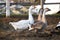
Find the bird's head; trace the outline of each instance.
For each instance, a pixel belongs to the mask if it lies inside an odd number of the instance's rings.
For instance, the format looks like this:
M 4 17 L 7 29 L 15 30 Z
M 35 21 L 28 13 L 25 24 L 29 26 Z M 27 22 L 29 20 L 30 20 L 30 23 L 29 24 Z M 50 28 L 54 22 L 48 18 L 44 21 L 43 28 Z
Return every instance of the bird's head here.
M 48 8 L 45 8 L 44 11 L 47 12 L 52 10 Z

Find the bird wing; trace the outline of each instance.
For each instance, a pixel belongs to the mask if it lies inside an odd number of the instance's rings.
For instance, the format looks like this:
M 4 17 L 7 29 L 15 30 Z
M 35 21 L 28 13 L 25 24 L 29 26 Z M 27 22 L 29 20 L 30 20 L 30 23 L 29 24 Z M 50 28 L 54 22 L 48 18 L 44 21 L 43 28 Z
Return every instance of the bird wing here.
M 22 21 L 15 22 L 11 22 L 11 25 L 16 29 L 24 29 L 28 28 L 29 21 L 27 20 L 20 20 Z

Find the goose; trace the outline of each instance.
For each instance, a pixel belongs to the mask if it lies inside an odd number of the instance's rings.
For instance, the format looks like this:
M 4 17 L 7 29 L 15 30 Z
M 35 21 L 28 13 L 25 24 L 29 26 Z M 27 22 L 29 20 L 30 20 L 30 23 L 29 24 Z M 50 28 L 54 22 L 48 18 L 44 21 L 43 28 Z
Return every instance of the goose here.
M 16 8 L 22 8 L 24 6 L 16 5 L 11 5 L 10 8 L 11 12 L 17 15 L 18 14 L 20 14 L 20 11 L 16 10 Z
M 47 12 L 51 10 L 47 8 L 45 8 L 43 12 L 42 17 L 40 21 L 42 22 L 42 26 L 41 31 L 44 31 L 47 26 L 47 23 L 45 15 L 46 11 Z
M 38 14 L 38 20 L 39 18 L 38 22 L 37 22 L 32 25 L 35 25 L 36 27 L 37 24 L 42 25 L 41 28 L 40 32 L 41 31 L 44 31 L 47 26 L 47 23 L 45 15 L 46 12 L 50 11 L 50 9 L 46 8 L 43 10 L 43 14 L 41 14 L 42 13 L 42 9 L 40 9 L 40 14 L 39 16 Z M 42 16 L 42 17 L 41 18 L 41 16 Z
M 60 20 L 59 23 L 57 25 L 55 29 L 58 30 L 60 29 Z
M 30 26 L 32 26 L 33 23 L 34 25 L 34 21 L 31 10 L 32 10 L 30 7 L 29 12 L 29 16 L 27 20 L 22 20 L 15 22 L 9 22 L 9 24 L 11 24 L 14 28 L 15 30 L 19 29 L 23 30 L 28 28 L 29 26 L 29 30 L 30 30 L 34 29 Z

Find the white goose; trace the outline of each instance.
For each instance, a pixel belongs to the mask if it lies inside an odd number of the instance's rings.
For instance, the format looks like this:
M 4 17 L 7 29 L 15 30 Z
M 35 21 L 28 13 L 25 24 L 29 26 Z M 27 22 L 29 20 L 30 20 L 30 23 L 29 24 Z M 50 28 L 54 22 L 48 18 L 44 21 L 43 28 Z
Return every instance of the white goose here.
M 30 7 L 29 12 L 29 16 L 28 20 L 21 20 L 17 22 L 9 22 L 9 24 L 11 24 L 14 28 L 15 30 L 20 29 L 22 29 L 23 30 L 28 28 L 29 26 L 29 30 L 34 29 L 30 27 L 32 26 L 30 25 L 34 24 L 34 20 L 31 12 L 30 12 L 32 9 Z

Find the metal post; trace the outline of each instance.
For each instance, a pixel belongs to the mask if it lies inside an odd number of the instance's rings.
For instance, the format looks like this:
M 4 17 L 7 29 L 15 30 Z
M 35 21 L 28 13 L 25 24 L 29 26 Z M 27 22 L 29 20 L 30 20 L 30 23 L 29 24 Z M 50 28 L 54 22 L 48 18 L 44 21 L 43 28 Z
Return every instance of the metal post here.
M 41 3 L 41 11 L 42 9 L 41 13 L 43 14 L 43 2 L 44 4 L 43 0 L 41 0 L 40 5 Z
M 10 0 L 6 0 L 6 17 L 9 17 L 10 15 Z
M 40 14 L 43 14 L 43 2 L 44 4 L 43 0 L 40 0 L 41 9 L 39 14 L 38 15 L 38 21 L 41 21 L 42 19 L 42 15 Z

